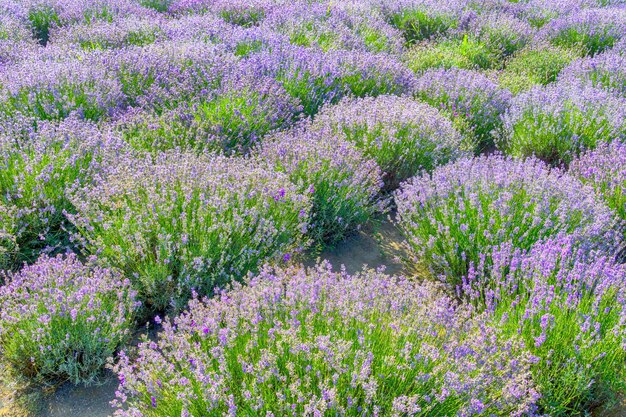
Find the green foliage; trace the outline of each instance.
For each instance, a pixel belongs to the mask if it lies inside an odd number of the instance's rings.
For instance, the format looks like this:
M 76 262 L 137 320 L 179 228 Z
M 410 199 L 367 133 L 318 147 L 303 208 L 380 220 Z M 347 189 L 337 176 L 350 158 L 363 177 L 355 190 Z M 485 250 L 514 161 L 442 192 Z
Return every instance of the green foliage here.
M 506 63 L 505 69 L 500 76 L 500 84 L 515 94 L 528 90 L 534 85 L 546 85 L 555 81 L 560 71 L 577 58 L 578 56 L 572 49 L 548 46 L 537 48 L 531 48 L 523 50 L 511 57 Z
M 162 13 L 167 12 L 173 0 L 139 0 L 139 2 L 142 6 L 150 8 Z
M 59 23 L 59 17 L 55 9 L 51 6 L 39 5 L 30 9 L 28 17 L 33 35 L 44 47 L 48 43 L 51 28 Z
M 498 64 L 498 57 L 491 52 L 484 44 L 479 41 L 470 38 L 466 35 L 463 39 L 447 39 L 434 43 L 417 44 L 406 53 L 405 58 L 408 67 L 417 73 L 420 73 L 431 68 L 442 68 L 485 69 L 492 68 Z
M 438 13 L 435 11 L 419 9 L 409 9 L 392 15 L 389 20 L 393 26 L 402 31 L 407 43 L 413 43 L 445 34 L 450 29 L 456 27 L 457 22 L 453 17 L 443 14 Z

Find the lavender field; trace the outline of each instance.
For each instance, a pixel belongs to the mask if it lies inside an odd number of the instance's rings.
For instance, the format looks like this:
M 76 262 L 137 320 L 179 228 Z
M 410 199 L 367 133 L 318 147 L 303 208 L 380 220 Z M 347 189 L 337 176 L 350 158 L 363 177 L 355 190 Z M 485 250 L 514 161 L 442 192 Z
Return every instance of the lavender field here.
M 567 417 L 626 417 L 626 0 L 0 0 L 0 416 L 229 417 Z

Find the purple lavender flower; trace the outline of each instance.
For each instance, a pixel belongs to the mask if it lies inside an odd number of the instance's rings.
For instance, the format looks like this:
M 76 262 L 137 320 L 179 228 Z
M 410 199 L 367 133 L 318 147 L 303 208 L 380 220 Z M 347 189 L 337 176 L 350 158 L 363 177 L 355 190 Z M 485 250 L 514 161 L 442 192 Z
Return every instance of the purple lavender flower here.
M 575 13 L 568 14 L 556 19 L 545 26 L 539 36 L 544 37 L 557 46 L 573 47 L 580 49 L 583 54 L 594 55 L 610 48 L 626 34 L 626 9 L 619 6 L 602 8 L 585 8 Z
M 618 52 L 608 51 L 598 55 L 574 61 L 570 66 L 566 67 L 558 78 L 562 80 L 570 80 L 577 79 L 589 83 L 595 87 L 605 89 L 623 97 L 626 98 L 626 55 Z
M 151 44 L 164 37 L 162 27 L 164 23 L 158 19 L 153 18 L 147 19 L 134 16 L 107 22 L 102 22 L 64 27 L 52 30 L 49 41 L 51 45 L 63 45 L 68 46 L 77 45 L 86 50 L 95 50 L 117 48 L 122 48 L 128 46 L 141 46 Z
M 403 44 L 400 32 L 390 26 L 378 15 L 353 8 L 340 7 L 342 5 L 310 4 L 303 3 L 277 8 L 264 20 L 262 28 L 284 34 L 294 44 L 307 47 L 318 47 L 325 51 L 333 49 L 342 49 L 397 53 L 402 50 Z
M 366 157 L 349 142 L 325 129 L 312 129 L 306 123 L 267 140 L 262 144 L 257 152 L 258 158 L 269 163 L 278 171 L 286 174 L 299 189 L 301 193 L 311 195 L 313 204 L 311 222 L 308 232 L 316 241 L 333 244 L 384 209 L 378 195 L 382 186 L 381 174 L 379 168 L 374 161 Z
M 593 405 L 589 402 L 597 388 L 602 387 L 609 395 L 620 392 L 620 363 L 626 359 L 622 336 L 626 331 L 626 300 L 624 291 L 626 280 L 626 266 L 616 264 L 611 256 L 590 251 L 574 236 L 562 236 L 537 244 L 527 251 L 516 249 L 508 242 L 488 250 L 494 266 L 484 273 L 472 267 L 459 289 L 479 309 L 486 309 L 502 329 L 512 336 L 521 335 L 526 346 L 537 359 L 532 368 L 533 380 L 543 388 L 538 402 L 541 411 L 557 414 L 570 410 L 584 410 Z M 571 385 L 572 372 L 578 370 L 575 374 L 579 384 Z
M 3 125 L 7 131 L 0 134 L 0 216 L 0 265 L 11 269 L 36 260 L 41 252 L 50 253 L 65 252 L 74 246 L 70 234 L 72 228 L 64 214 L 75 212 L 67 197 L 67 192 L 78 185 L 90 183 L 104 168 L 112 164 L 118 154 L 127 151 L 125 144 L 114 135 L 98 129 L 94 124 L 70 118 L 58 124 L 39 121 L 37 132 L 28 131 L 25 126 L 9 127 L 7 123 Z
M 591 185 L 602 198 L 610 208 L 614 210 L 620 219 L 626 222 L 626 145 L 617 141 L 607 145 L 605 144 L 600 145 L 596 150 L 587 152 L 572 162 L 570 169 L 570 173 L 578 178 L 584 183 Z M 626 230 L 624 230 L 626 236 Z
M 499 143 L 499 147 L 514 156 L 528 156 L 533 155 L 553 165 L 567 164 L 582 151 L 595 147 L 599 144 L 626 138 L 626 100 L 577 80 L 566 80 L 556 84 L 543 87 L 535 87 L 527 92 L 515 97 L 508 112 L 503 116 L 504 134 Z
M 74 383 L 94 381 L 103 369 L 108 359 L 129 336 L 136 308 L 135 293 L 130 287 L 130 282 L 126 280 L 116 271 L 95 266 L 95 259 L 90 259 L 88 264 L 82 264 L 75 255 L 59 256 L 51 258 L 44 255 L 33 265 L 24 267 L 19 273 L 8 276 L 8 283 L 0 289 L 0 301 L 3 307 L 0 313 L 0 343 L 3 349 L 2 362 L 15 371 L 37 382 L 50 382 L 61 379 L 69 379 Z
M 497 155 L 472 159 L 461 159 L 455 163 L 438 168 L 430 175 L 425 175 L 408 180 L 395 195 L 398 212 L 398 221 L 405 234 L 418 262 L 425 263 L 435 277 L 440 277 L 454 288 L 458 285 L 460 277 L 467 275 L 470 264 L 487 269 L 491 263 L 487 252 L 492 246 L 507 243 L 516 248 L 527 249 L 540 240 L 565 233 L 572 234 L 581 241 L 611 250 L 615 247 L 617 237 L 613 229 L 614 215 L 610 209 L 598 201 L 592 189 L 584 186 L 578 180 L 535 159 L 516 160 Z
M 289 45 L 284 45 L 254 54 L 244 64 L 254 76 L 269 76 L 277 79 L 290 94 L 300 100 L 305 114 L 314 115 L 323 104 L 332 103 L 349 94 L 360 97 L 369 95 L 400 94 L 412 91 L 415 81 L 413 73 L 391 57 L 385 54 L 375 54 L 359 51 L 329 51 L 325 53 L 317 50 Z
M 364 155 L 375 160 L 383 172 L 387 190 L 396 189 L 399 183 L 423 170 L 430 171 L 439 165 L 469 154 L 469 147 L 447 118 L 440 114 L 438 110 L 408 97 L 380 96 L 376 98 L 345 99 L 333 106 L 326 107 L 317 115 L 311 128 L 338 134 L 354 144 L 363 151 Z
M 116 130 L 120 131 L 125 140 L 138 149 L 150 152 L 178 149 L 198 152 L 215 151 L 230 154 L 244 154 L 268 133 L 291 125 L 302 109 L 297 99 L 292 97 L 274 80 L 267 77 L 253 78 L 246 74 L 230 74 L 222 82 L 220 88 L 214 91 L 214 97 L 203 97 L 181 104 L 174 109 L 156 113 L 134 108 L 115 122 Z
M 224 415 L 240 410 L 263 410 L 275 415 L 323 415 L 329 413 L 343 415 L 420 415 L 426 409 L 445 415 L 475 415 L 478 408 L 483 413 L 532 414 L 538 396 L 530 377 L 531 358 L 522 348 L 515 337 L 503 342 L 495 327 L 471 318 L 471 311 L 441 293 L 437 287 L 368 270 L 354 276 L 333 272 L 330 264 L 324 263 L 308 270 L 298 266 L 277 271 L 267 268 L 246 283 L 210 299 L 191 301 L 189 310 L 173 320 L 165 320 L 158 342 L 143 341 L 135 358 L 122 354 L 114 370 L 126 379 L 119 389 L 117 417 L 128 417 L 143 412 L 161 415 L 171 408 L 200 407 L 208 412 Z M 162 396 L 168 399 L 167 403 L 158 402 L 155 410 L 150 398 Z M 204 333 L 192 323 L 205 323 L 211 330 Z M 161 388 L 154 383 L 159 380 L 170 382 Z M 200 388 L 204 396 L 193 395 Z
M 493 146 L 493 139 L 496 131 L 500 125 L 500 117 L 508 107 L 512 96 L 510 92 L 499 88 L 498 85 L 482 74 L 475 71 L 456 69 L 433 69 L 426 72 L 418 79 L 415 90 L 415 96 L 436 107 L 445 110 L 455 119 L 462 119 L 468 124 L 467 128 L 476 138 L 476 145 L 477 151 Z
M 162 310 L 171 305 L 173 299 L 180 308 L 194 290 L 204 295 L 258 268 L 262 263 L 279 257 L 286 252 L 299 250 L 307 241 L 301 236 L 307 226 L 309 216 L 300 216 L 301 210 L 309 211 L 309 197 L 299 194 L 286 176 L 271 171 L 271 167 L 243 159 L 214 156 L 196 156 L 171 152 L 156 155 L 153 162 L 148 158 L 123 158 L 95 183 L 77 190 L 70 197 L 78 213 L 70 217 L 89 249 L 122 270 L 130 277 L 149 307 Z M 284 189 L 284 197 L 279 201 L 275 200 L 276 190 Z

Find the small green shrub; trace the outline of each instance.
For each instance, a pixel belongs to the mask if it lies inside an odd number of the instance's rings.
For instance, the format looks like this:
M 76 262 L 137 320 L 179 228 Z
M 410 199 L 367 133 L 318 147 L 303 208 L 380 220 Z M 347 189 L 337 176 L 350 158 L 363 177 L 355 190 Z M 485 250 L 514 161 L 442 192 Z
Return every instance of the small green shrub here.
M 427 267 L 432 274 L 456 289 L 473 265 L 488 269 L 492 261 L 487 256 L 492 247 L 505 243 L 526 251 L 538 241 L 564 234 L 571 234 L 586 244 L 611 251 L 615 249 L 617 236 L 614 229 L 614 214 L 608 207 L 598 201 L 592 189 L 584 186 L 578 180 L 535 159 L 516 160 L 498 155 L 461 160 L 438 168 L 430 175 L 426 174 L 407 181 L 395 195 L 398 212 L 398 222 L 414 255 L 414 261 Z
M 121 270 L 131 279 L 147 309 L 160 311 L 184 307 L 193 290 L 203 295 L 212 293 L 214 289 L 241 278 L 267 262 L 281 259 L 302 249 L 307 242 L 303 237 L 309 220 L 309 197 L 298 193 L 286 176 L 273 172 L 265 165 L 254 165 L 245 159 L 216 156 L 198 156 L 172 152 L 158 155 L 153 160 L 131 157 L 121 160 L 95 184 L 72 192 L 71 199 L 78 212 L 70 218 L 77 228 L 87 249 Z
M 299 127 L 290 131 L 278 135 L 265 141 L 257 153 L 260 159 L 269 162 L 278 172 L 285 173 L 298 188 L 300 192 L 311 196 L 312 204 L 311 220 L 308 234 L 319 246 L 326 245 L 331 246 L 369 221 L 374 219 L 377 214 L 384 210 L 384 205 L 379 200 L 379 193 L 383 185 L 380 169 L 372 159 L 366 157 L 349 142 L 327 129 L 303 129 Z
M 56 383 L 68 380 L 74 383 L 91 383 L 97 380 L 108 360 L 129 337 L 138 304 L 128 282 L 117 272 L 95 266 L 95 259 L 84 265 L 74 255 L 60 256 L 53 258 L 43 256 L 33 265 L 24 267 L 18 274 L 9 275 L 7 284 L 0 288 L 0 348 L 2 352 L 0 359 L 12 373 L 19 377 L 24 377 L 37 384 Z

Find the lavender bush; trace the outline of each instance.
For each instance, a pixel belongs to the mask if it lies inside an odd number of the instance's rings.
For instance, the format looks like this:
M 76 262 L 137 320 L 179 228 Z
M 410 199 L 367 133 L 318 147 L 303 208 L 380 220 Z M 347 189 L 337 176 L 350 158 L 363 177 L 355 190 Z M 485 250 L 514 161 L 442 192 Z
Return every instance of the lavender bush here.
M 114 73 L 113 77 L 121 86 L 126 105 L 151 109 L 158 112 L 174 108 L 200 96 L 206 99 L 213 98 L 221 85 L 224 75 L 234 71 L 234 56 L 214 45 L 202 43 L 174 42 L 170 41 L 140 47 L 126 48 L 121 51 L 111 51 L 95 63 L 108 68 Z
M 272 131 L 289 126 L 301 111 L 298 100 L 289 95 L 275 80 L 266 77 L 253 79 L 245 75 L 227 77 L 213 99 L 203 101 L 199 100 L 181 104 L 177 108 L 157 114 L 135 109 L 124 116 L 116 125 L 125 140 L 135 148 L 151 152 L 157 152 L 174 148 L 199 152 L 212 151 L 222 151 L 228 153 L 245 153 L 265 135 Z
M 331 51 L 324 53 L 306 48 L 283 45 L 282 47 L 253 54 L 246 64 L 254 76 L 270 76 L 278 80 L 289 94 L 299 99 L 305 115 L 314 115 L 322 105 L 335 102 L 347 95 L 353 95 L 358 97 L 388 94 L 399 94 L 412 90 L 416 79 L 409 70 L 385 54 L 374 54 L 358 51 Z
M 198 157 L 185 154 L 170 153 L 157 155 L 154 162 L 146 159 L 129 158 L 121 161 L 107 172 L 97 184 L 73 192 L 71 199 L 78 213 L 70 218 L 81 234 L 88 249 L 127 274 L 148 308 L 158 310 L 181 307 L 193 289 L 201 294 L 210 294 L 213 289 L 258 268 L 264 262 L 290 255 L 304 247 L 303 233 L 307 230 L 309 204 L 308 196 L 299 194 L 286 176 L 273 172 L 262 164 L 252 165 L 250 161 L 216 156 Z
M 532 366 L 532 378 L 541 396 L 538 403 L 543 414 L 553 416 L 583 415 L 603 404 L 611 404 L 624 390 L 624 366 L 626 351 L 623 342 L 626 332 L 626 266 L 614 264 L 611 257 L 600 255 L 588 255 L 571 235 L 536 245 L 527 252 L 514 249 L 508 242 L 487 252 L 481 262 L 488 256 L 494 264 L 487 274 L 481 274 L 481 264 L 471 269 L 461 288 L 473 304 L 489 311 L 500 328 L 510 337 L 521 337 L 526 347 L 537 360 Z
M 391 24 L 402 32 L 407 43 L 411 43 L 443 35 L 450 30 L 458 27 L 462 8 L 461 2 L 452 1 L 446 2 L 437 2 L 428 0 L 412 1 L 405 1 L 401 0 L 386 2 L 382 1 L 378 2 L 383 14 Z
M 450 121 L 439 113 L 437 109 L 416 101 L 410 97 L 380 96 L 376 98 L 367 97 L 360 99 L 344 99 L 336 105 L 327 107 L 316 117 L 311 129 L 318 129 L 341 135 L 361 149 L 366 157 L 374 159 L 383 172 L 386 190 L 396 189 L 399 183 L 423 170 L 430 171 L 437 166 L 442 165 L 461 156 L 468 154 L 469 146 L 463 142 L 463 138 L 455 129 Z
M 380 202 L 378 195 L 383 185 L 380 169 L 372 159 L 368 158 L 351 143 L 328 129 L 307 129 L 305 124 L 266 141 L 257 152 L 258 158 L 269 163 L 278 172 L 285 173 L 298 188 L 301 193 L 311 195 L 312 210 L 309 234 L 318 244 L 333 245 L 348 234 L 367 222 L 384 209 L 384 203 Z
M 587 152 L 572 162 L 570 169 L 570 173 L 578 178 L 584 183 L 591 185 L 611 209 L 613 209 L 622 220 L 626 221 L 626 145 L 619 142 L 612 142 L 614 143 L 600 145 L 596 150 Z
M 510 243 L 514 248 L 529 249 L 534 243 L 553 236 L 572 234 L 583 242 L 610 249 L 616 238 L 612 229 L 614 224 L 613 211 L 597 201 L 594 192 L 574 178 L 535 159 L 517 160 L 498 155 L 461 160 L 437 169 L 430 175 L 419 176 L 407 181 L 395 195 L 398 212 L 398 223 L 404 233 L 417 261 L 424 264 L 435 275 L 454 286 L 466 275 L 471 264 L 477 265 L 483 255 L 495 245 Z M 483 261 L 488 269 L 490 259 Z
M 165 320 L 158 342 L 144 340 L 135 359 L 123 352 L 115 369 L 120 381 L 115 417 L 191 415 L 201 412 L 224 415 L 244 413 L 268 416 L 330 415 L 353 416 L 481 415 L 496 413 L 515 415 L 534 415 L 534 404 L 538 395 L 529 379 L 530 358 L 520 347 L 516 339 L 500 343 L 497 330 L 470 318 L 466 309 L 457 309 L 453 300 L 439 294 L 435 288 L 370 270 L 354 276 L 332 273 L 330 264 L 322 264 L 313 269 L 264 270 L 259 276 L 250 279 L 247 286 L 239 286 L 213 299 L 193 300 L 188 311 L 172 321 Z
M 564 70 L 560 78 L 564 80 L 580 80 L 587 82 L 596 87 L 605 89 L 623 97 L 626 98 L 626 56 L 618 52 L 609 51 L 595 56 L 579 60 L 574 62 Z
M 480 41 L 497 57 L 501 60 L 513 54 L 527 45 L 531 42 L 533 33 L 531 26 L 527 23 L 507 13 L 495 13 L 491 12 L 481 16 L 473 23 L 470 32 Z
M 133 14 L 140 15 L 146 11 L 140 5 L 132 0 L 98 0 L 94 1 L 74 0 L 65 1 L 53 0 L 33 0 L 22 2 L 19 6 L 18 15 L 28 21 L 34 37 L 44 46 L 48 43 L 51 31 L 55 28 L 70 25 L 74 23 L 90 23 L 96 21 L 111 21 L 116 18 Z
M 503 116 L 504 134 L 498 144 L 501 149 L 514 156 L 526 156 L 533 155 L 553 165 L 567 164 L 582 151 L 610 141 L 623 139 L 626 134 L 625 116 L 626 108 L 626 101 L 607 92 L 574 80 L 570 82 L 563 82 L 545 87 L 535 87 L 525 93 L 515 97 L 508 112 Z
M 23 59 L 36 53 L 38 48 L 36 42 L 31 38 L 31 34 L 26 27 L 13 17 L 0 14 L 0 70 L 18 62 Z
M 346 10 L 336 6 L 320 3 L 310 5 L 306 3 L 277 8 L 263 21 L 263 26 L 276 32 L 286 35 L 292 44 L 308 47 L 318 47 L 325 51 L 333 49 L 352 49 L 375 52 L 385 52 L 396 53 L 402 50 L 402 37 L 400 32 L 391 27 L 379 16 L 352 10 Z
M 476 137 L 476 152 L 493 146 L 495 132 L 500 126 L 500 116 L 508 107 L 511 97 L 511 93 L 503 89 L 484 75 L 478 72 L 458 69 L 427 70 L 417 81 L 415 91 L 416 97 L 436 107 L 448 111 L 453 118 L 458 118 L 467 123 L 467 130 Z
M 143 19 L 135 17 L 130 17 L 109 22 L 101 22 L 60 28 L 53 30 L 50 36 L 50 43 L 54 45 L 79 45 L 81 48 L 89 50 L 94 49 L 103 49 L 122 48 L 128 46 L 143 46 L 153 43 L 163 36 L 159 21 L 154 19 Z
M 78 186 L 88 186 L 104 167 L 114 163 L 117 155 L 125 151 L 124 143 L 113 135 L 99 130 L 92 124 L 71 118 L 58 125 L 51 123 L 41 123 L 37 132 L 31 132 L 29 136 L 21 138 L 14 133 L 0 136 L 0 205 L 7 208 L 0 211 L 0 234 L 7 236 L 0 240 L 0 251 L 4 251 L 4 267 L 18 267 L 24 262 L 34 262 L 41 252 L 49 253 L 66 250 L 73 246 L 70 237 L 72 227 L 64 215 L 75 211 L 67 196 L 69 190 Z
M 176 14 L 183 14 L 188 12 L 205 13 L 209 13 L 217 16 L 227 22 L 236 25 L 244 27 L 250 27 L 260 24 L 266 16 L 276 7 L 284 4 L 284 2 L 277 0 L 250 0 L 244 2 L 240 0 L 173 0 L 169 6 L 169 11 Z
M 587 55 L 594 55 L 610 48 L 626 34 L 626 10 L 622 7 L 609 7 L 607 8 L 589 8 L 583 9 L 576 13 L 565 15 L 546 26 L 544 31 L 541 35 L 546 37 L 552 43 L 557 46 L 578 48 L 581 52 Z
M 0 111 L 10 117 L 16 117 L 20 114 L 35 117 L 42 120 L 61 120 L 75 113 L 83 119 L 98 120 L 112 115 L 121 109 L 125 102 L 122 85 L 110 76 L 106 68 L 75 59 L 59 62 L 34 58 L 22 62 L 17 66 L 9 68 L 0 75 Z
M 0 288 L 0 300 L 2 307 L 0 314 L 0 360 L 14 373 L 38 383 L 54 382 L 69 380 L 74 383 L 90 383 L 96 381 L 107 361 L 128 338 L 138 303 L 128 281 L 115 271 L 93 265 L 93 259 L 87 264 L 82 264 L 74 255 L 60 256 L 52 258 L 43 256 L 34 264 L 13 275 L 9 275 L 7 284 Z

